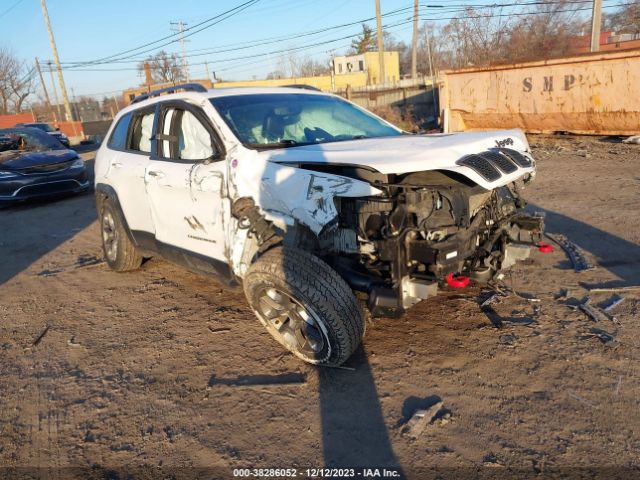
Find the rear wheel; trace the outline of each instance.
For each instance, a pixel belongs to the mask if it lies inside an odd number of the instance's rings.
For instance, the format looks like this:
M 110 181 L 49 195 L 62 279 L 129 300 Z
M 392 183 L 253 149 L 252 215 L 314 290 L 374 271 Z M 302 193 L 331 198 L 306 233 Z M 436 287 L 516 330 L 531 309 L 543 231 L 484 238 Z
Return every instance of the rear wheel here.
M 102 204 L 100 211 L 100 218 L 101 234 L 105 259 L 110 268 L 116 271 L 124 271 L 133 270 L 139 268 L 143 259 L 130 239 L 125 229 L 118 211 L 111 202 L 107 198 Z
M 344 280 L 324 262 L 315 256 L 301 250 L 276 248 L 267 252 L 252 265 L 244 279 L 244 290 L 250 305 L 258 318 L 274 338 L 286 348 L 304 361 L 319 365 L 337 366 L 345 362 L 360 344 L 364 333 L 363 315 L 357 300 Z

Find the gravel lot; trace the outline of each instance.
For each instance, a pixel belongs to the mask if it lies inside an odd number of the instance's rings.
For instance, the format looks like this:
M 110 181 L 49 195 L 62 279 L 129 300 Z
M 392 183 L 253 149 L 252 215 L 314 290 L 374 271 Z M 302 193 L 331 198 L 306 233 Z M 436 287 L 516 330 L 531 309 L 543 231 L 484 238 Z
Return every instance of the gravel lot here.
M 0 467 L 1 476 L 43 478 L 165 478 L 230 478 L 234 468 L 297 468 L 301 478 L 305 468 L 328 466 L 396 466 L 409 478 L 452 477 L 532 477 L 539 474 L 587 478 L 640 476 L 640 419 L 638 361 L 640 341 L 640 291 L 622 294 L 626 299 L 612 311 L 618 323 L 605 318 L 596 323 L 575 307 L 592 287 L 640 285 L 640 145 L 624 145 L 608 137 L 530 137 L 539 166 L 537 181 L 524 192 L 532 210 L 546 212 L 548 231 L 564 234 L 584 249 L 596 269 L 576 274 L 560 248 L 549 254 L 536 253 L 504 279 L 519 294 L 503 298 L 493 306 L 503 325 L 499 328 L 479 309 L 480 288 L 453 290 L 422 303 L 400 320 L 382 319 L 369 326 L 364 344 L 343 369 L 317 369 L 304 365 L 280 349 L 249 311 L 240 288 L 230 289 L 155 258 L 138 271 L 121 275 L 108 270 L 102 260 L 92 194 L 45 203 L 29 204 L 0 210 Z M 404 433 L 404 425 L 414 411 L 442 400 L 445 411 L 415 440 Z M 608 300 L 611 293 L 590 294 L 592 305 Z

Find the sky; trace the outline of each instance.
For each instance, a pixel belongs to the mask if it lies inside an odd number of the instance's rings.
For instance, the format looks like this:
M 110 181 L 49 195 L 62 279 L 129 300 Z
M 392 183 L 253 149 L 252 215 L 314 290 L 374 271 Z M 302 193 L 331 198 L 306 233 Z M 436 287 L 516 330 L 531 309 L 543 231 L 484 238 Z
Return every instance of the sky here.
M 173 34 L 170 22 L 184 21 L 190 35 L 185 45 L 189 59 L 191 78 L 206 78 L 205 60 L 218 78 L 229 80 L 261 78 L 277 68 L 278 59 L 288 50 L 295 48 L 299 57 L 309 56 L 320 61 L 326 61 L 331 54 L 342 54 L 349 48 L 351 36 L 356 36 L 362 27 L 356 24 L 297 38 L 289 38 L 295 35 L 368 19 L 375 16 L 375 0 L 257 0 L 241 11 L 197 33 L 197 24 L 247 2 L 247 0 L 80 0 L 46 0 L 61 62 L 65 63 L 64 76 L 70 94 L 95 96 L 114 95 L 126 88 L 139 85 L 143 80 L 135 68 L 138 60 L 160 49 L 180 54 L 181 48 L 176 36 L 146 47 L 143 51 L 122 54 L 122 63 L 97 64 L 72 68 L 71 62 L 85 62 L 111 56 Z M 53 59 L 39 0 L 0 0 L 0 48 L 7 48 L 19 58 L 32 65 L 36 56 L 44 66 Z M 412 30 L 411 21 L 413 0 L 381 0 L 384 26 L 398 39 L 410 43 Z M 452 17 L 448 11 L 464 5 L 480 5 L 493 3 L 497 0 L 440 0 L 437 4 L 445 8 L 420 9 L 431 19 Z M 45 83 L 50 84 L 50 74 L 45 72 Z M 375 19 L 366 23 L 375 28 Z M 437 5 L 431 1 L 424 4 Z

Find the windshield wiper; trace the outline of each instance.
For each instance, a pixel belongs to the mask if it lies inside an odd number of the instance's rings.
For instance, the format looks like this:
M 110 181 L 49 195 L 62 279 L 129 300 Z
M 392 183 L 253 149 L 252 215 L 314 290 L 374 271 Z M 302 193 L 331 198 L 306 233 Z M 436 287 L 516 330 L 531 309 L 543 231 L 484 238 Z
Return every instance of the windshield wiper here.
M 245 145 L 250 148 L 261 149 L 266 149 L 287 148 L 292 147 L 303 146 L 312 144 L 312 142 L 298 142 L 294 140 L 290 139 L 283 139 L 277 142 L 267 143 L 250 143 Z

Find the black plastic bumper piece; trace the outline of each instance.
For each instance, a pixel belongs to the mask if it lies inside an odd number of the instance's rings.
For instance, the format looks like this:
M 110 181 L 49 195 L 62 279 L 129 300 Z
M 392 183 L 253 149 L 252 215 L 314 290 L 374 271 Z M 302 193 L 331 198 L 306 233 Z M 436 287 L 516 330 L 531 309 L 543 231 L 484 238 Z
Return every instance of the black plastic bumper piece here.
M 372 316 L 375 317 L 383 317 L 398 318 L 404 313 L 397 290 L 383 287 L 372 287 L 369 292 L 368 307 Z

